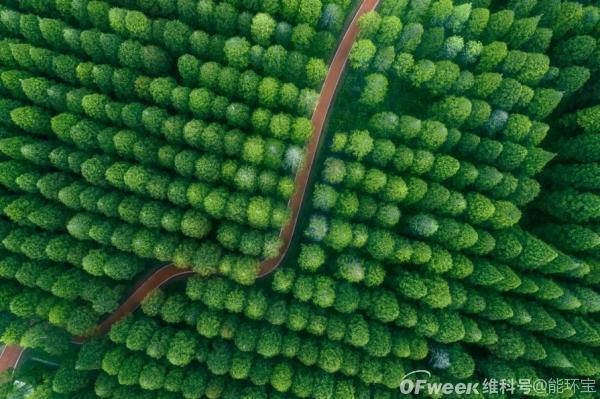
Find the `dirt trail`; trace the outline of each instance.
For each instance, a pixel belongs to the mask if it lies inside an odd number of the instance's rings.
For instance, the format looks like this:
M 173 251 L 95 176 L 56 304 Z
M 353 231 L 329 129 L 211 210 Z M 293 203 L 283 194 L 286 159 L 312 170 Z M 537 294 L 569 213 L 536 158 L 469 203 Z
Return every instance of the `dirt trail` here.
M 295 180 L 296 189 L 288 203 L 291 213 L 289 223 L 283 227 L 279 234 L 282 244 L 278 256 L 261 262 L 259 267 L 258 278 L 267 276 L 281 264 L 286 256 L 297 227 L 299 215 L 305 198 L 311 173 L 329 112 L 346 65 L 351 48 L 359 31 L 358 22 L 359 17 L 365 13 L 374 9 L 378 4 L 380 0 L 363 0 L 342 38 L 331 63 L 320 94 L 319 100 L 312 117 L 313 133 L 307 146 L 305 160 L 302 168 L 298 173 Z M 190 277 L 195 273 L 190 269 L 181 269 L 172 264 L 168 264 L 152 272 L 141 280 L 124 302 L 110 315 L 99 324 L 91 334 L 97 336 L 108 332 L 114 323 L 137 309 L 145 297 L 151 292 L 169 282 Z M 22 349 L 17 346 L 9 346 L 0 355 L 0 372 L 12 367 L 18 362 Z M 87 337 L 75 337 L 73 342 L 79 344 L 83 343 Z

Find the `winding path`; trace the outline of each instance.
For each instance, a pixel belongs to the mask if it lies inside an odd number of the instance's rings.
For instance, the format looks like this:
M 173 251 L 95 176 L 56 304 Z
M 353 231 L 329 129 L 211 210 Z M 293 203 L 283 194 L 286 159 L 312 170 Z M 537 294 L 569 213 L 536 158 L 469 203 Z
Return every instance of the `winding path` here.
M 17 345 L 8 345 L 10 346 L 5 346 L 0 354 L 0 373 L 12 368 L 13 370 L 17 366 L 22 356 L 25 349 Z
M 318 103 L 312 116 L 313 133 L 307 147 L 306 156 L 303 167 L 296 176 L 295 183 L 296 189 L 288 203 L 291 213 L 290 221 L 280 231 L 279 237 L 283 243 L 278 256 L 260 262 L 257 278 L 261 278 L 268 275 L 282 264 L 288 252 L 298 224 L 299 217 L 308 187 L 309 180 L 320 143 L 323 137 L 323 132 L 337 89 L 345 68 L 352 46 L 359 31 L 358 20 L 363 14 L 374 9 L 378 4 L 380 0 L 363 0 L 343 36 L 339 44 L 330 66 L 320 94 Z M 169 282 L 188 278 L 195 274 L 192 269 L 181 269 L 172 264 L 168 264 L 159 268 L 142 278 L 124 302 L 111 314 L 98 325 L 90 335 L 97 336 L 108 332 L 114 323 L 137 309 L 145 297 L 151 292 Z M 16 367 L 24 349 L 16 345 L 6 347 L 0 355 L 0 372 Z M 73 338 L 73 343 L 80 344 L 85 341 L 86 336 Z

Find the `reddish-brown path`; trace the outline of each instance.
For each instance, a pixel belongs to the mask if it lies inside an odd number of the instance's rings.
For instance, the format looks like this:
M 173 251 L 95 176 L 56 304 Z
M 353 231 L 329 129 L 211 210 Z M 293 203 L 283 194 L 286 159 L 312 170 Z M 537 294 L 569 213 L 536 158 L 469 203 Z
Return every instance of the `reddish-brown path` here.
M 5 346 L 0 354 L 0 373 L 10 369 L 15 369 L 20 361 L 22 356 L 25 349 L 17 345 L 8 345 L 10 346 Z
M 167 283 L 189 277 L 195 274 L 192 269 L 184 269 L 177 267 L 173 264 L 168 264 L 152 272 L 140 280 L 138 284 L 129 295 L 125 301 L 112 313 L 99 324 L 89 335 L 95 336 L 104 334 L 108 332 L 114 323 L 137 309 L 145 297 L 151 292 Z M 80 336 L 73 339 L 74 343 L 80 344 L 88 337 Z
M 278 267 L 284 260 L 290 247 L 292 239 L 296 231 L 299 216 L 308 186 L 309 180 L 329 112 L 346 65 L 351 48 L 359 31 L 358 20 L 363 14 L 374 9 L 378 4 L 380 0 L 363 0 L 343 36 L 334 55 L 321 91 L 318 102 L 312 117 L 313 133 L 307 146 L 305 159 L 302 167 L 295 179 L 295 191 L 288 203 L 291 213 L 290 220 L 282 229 L 279 234 L 282 244 L 278 256 L 262 261 L 259 266 L 258 278 L 266 276 Z M 172 264 L 168 264 L 154 271 L 142 279 L 123 303 L 108 317 L 98 325 L 91 335 L 101 335 L 109 331 L 112 325 L 125 316 L 137 309 L 144 298 L 151 292 L 169 282 L 194 275 L 193 270 L 179 268 Z M 0 372 L 4 370 L 4 352 L 0 357 Z M 72 341 L 79 344 L 83 342 L 87 337 L 77 337 Z
M 358 19 L 365 13 L 376 8 L 380 0 L 363 0 L 342 38 L 335 53 L 319 96 L 319 100 L 312 117 L 313 133 L 307 147 L 304 165 L 297 175 L 295 181 L 295 191 L 288 203 L 291 213 L 290 221 L 280 232 L 279 236 L 283 243 L 278 256 L 261 262 L 258 277 L 264 277 L 277 268 L 283 261 L 288 251 L 295 232 L 302 204 L 305 199 L 305 194 L 308 187 L 309 179 L 313 166 L 326 121 L 335 96 L 336 90 L 341 79 L 352 46 L 359 31 Z

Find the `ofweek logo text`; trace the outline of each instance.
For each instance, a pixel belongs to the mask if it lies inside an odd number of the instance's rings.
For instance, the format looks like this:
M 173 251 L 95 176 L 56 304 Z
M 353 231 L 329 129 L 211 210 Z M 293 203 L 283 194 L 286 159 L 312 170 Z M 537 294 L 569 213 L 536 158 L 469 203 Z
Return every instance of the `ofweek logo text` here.
M 430 382 L 426 379 L 408 379 L 407 377 L 414 375 L 426 375 L 426 378 L 431 377 L 431 373 L 427 370 L 415 370 L 404 375 L 399 388 L 403 394 L 413 394 L 426 393 L 430 395 L 437 394 L 441 394 L 445 395 L 454 394 L 460 395 L 465 394 L 479 394 L 479 383 L 474 383 L 470 382 L 466 383 L 461 382 L 457 383 L 445 382 L 447 383 L 435 382 Z

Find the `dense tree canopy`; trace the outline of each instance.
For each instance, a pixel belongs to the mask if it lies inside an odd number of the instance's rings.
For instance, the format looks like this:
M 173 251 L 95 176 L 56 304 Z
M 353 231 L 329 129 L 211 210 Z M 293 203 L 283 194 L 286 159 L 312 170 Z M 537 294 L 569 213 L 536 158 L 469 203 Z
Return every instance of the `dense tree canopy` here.
M 306 164 L 307 145 L 315 132 L 311 120 L 334 51 L 355 5 L 349 0 L 6 1 L 0 9 L 0 342 L 36 351 L 14 374 L 19 383 L 0 385 L 1 397 L 64 398 L 333 398 L 397 398 L 406 372 L 427 368 L 432 382 L 573 378 L 590 381 L 599 375 L 600 123 L 597 85 L 599 8 L 591 1 L 416 1 L 384 0 L 358 19 L 358 30 L 316 158 L 285 262 L 258 284 L 259 263 L 282 252 L 297 176 Z M 99 323 L 115 310 L 139 280 L 156 266 L 171 263 L 194 270 L 195 276 L 148 293 L 139 309 L 118 320 L 107 333 L 90 339 Z M 547 395 L 593 398 L 580 390 Z M 83 345 L 70 343 L 80 335 Z

